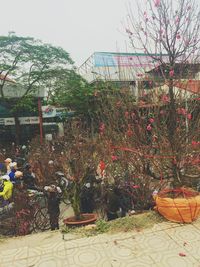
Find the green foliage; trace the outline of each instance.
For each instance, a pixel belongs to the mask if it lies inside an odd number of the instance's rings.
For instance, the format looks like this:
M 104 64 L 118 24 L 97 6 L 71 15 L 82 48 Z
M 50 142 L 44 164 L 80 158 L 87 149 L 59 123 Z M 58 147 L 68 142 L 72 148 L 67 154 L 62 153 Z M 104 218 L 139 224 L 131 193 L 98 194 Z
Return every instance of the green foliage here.
M 69 71 L 61 71 L 56 75 L 56 79 L 51 82 L 52 88 L 49 95 L 49 103 L 53 105 L 64 106 L 69 108 L 72 110 L 76 111 L 76 113 L 92 117 L 96 114 L 99 107 L 100 102 L 102 102 L 101 98 L 104 94 L 104 98 L 112 96 L 113 89 L 115 92 L 119 89 L 113 88 L 111 84 L 107 82 L 99 82 L 95 84 L 90 84 L 79 75 L 73 69 Z
M 55 77 L 58 70 L 67 70 L 72 67 L 73 62 L 69 55 L 66 51 L 59 47 L 55 47 L 49 44 L 44 44 L 40 41 L 34 39 L 30 37 L 20 37 L 13 35 L 7 36 L 0 36 L 0 72 L 7 77 L 14 79 L 16 82 L 25 88 L 25 92 L 24 95 L 26 95 L 37 89 L 42 87 L 49 76 Z M 0 84 L 0 96 L 4 98 L 3 88 L 5 84 L 5 79 Z
M 128 216 L 111 221 L 108 222 L 101 219 L 96 222 L 96 227 L 93 229 L 88 230 L 87 228 L 83 227 L 72 227 L 74 228 L 64 227 L 62 230 L 63 233 L 70 233 L 77 234 L 80 236 L 92 236 L 104 233 L 110 233 L 108 234 L 120 232 L 135 231 L 139 231 L 153 227 L 156 224 L 161 223 L 165 221 L 165 219 L 156 212 L 154 211 L 149 211 L 144 213 L 130 216 Z
M 103 233 L 108 232 L 108 231 L 110 227 L 110 225 L 105 220 L 101 219 L 99 219 L 96 223 L 96 227 L 97 225 L 96 229 L 95 229 L 97 233 Z

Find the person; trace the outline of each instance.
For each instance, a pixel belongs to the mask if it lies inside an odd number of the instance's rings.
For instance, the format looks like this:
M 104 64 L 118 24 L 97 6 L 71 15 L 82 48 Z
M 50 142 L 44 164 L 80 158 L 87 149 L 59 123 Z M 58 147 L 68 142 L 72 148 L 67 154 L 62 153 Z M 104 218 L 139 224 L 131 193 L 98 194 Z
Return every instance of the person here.
M 5 162 L 5 164 L 7 172 L 8 173 L 11 171 L 10 166 L 9 166 L 12 161 L 12 159 L 10 158 L 6 158 L 4 162 Z
M 95 185 L 96 181 L 96 172 L 94 168 L 88 167 L 86 171 L 86 174 L 84 178 L 84 182 L 80 195 L 80 199 L 81 203 L 80 207 L 81 209 L 81 213 L 93 213 L 93 212 L 95 208 L 95 203 L 94 198 L 96 191 Z
M 37 188 L 35 184 L 35 175 L 32 170 L 32 166 L 28 163 L 24 166 L 23 178 L 24 184 L 25 185 L 27 189 L 36 190 L 37 190 Z
M 8 174 L 10 178 L 10 180 L 13 184 L 14 183 L 16 182 L 15 173 L 17 170 L 17 163 L 16 162 L 12 162 L 9 164 L 10 170 L 10 172 Z
M 108 190 L 106 196 L 107 212 L 107 217 L 108 221 L 113 220 L 118 218 L 118 212 L 120 208 L 119 192 L 117 188 L 115 186 L 111 186 Z
M 94 209 L 94 189 L 91 184 L 90 182 L 86 183 L 85 183 L 81 191 L 80 196 L 81 206 L 81 213 L 93 213 Z
M 4 206 L 10 203 L 11 197 L 12 197 L 13 189 L 13 185 L 11 181 L 10 182 L 10 177 L 8 175 L 4 175 L 2 176 L 3 184 L 3 190 L 4 191 L 0 192 L 0 197 L 1 197 L 3 201 L 2 200 L 2 205 Z
M 60 202 L 60 196 L 62 192 L 60 188 L 60 187 L 53 185 L 49 185 L 51 186 L 45 186 L 44 189 L 47 193 L 48 209 L 48 214 L 49 212 L 51 230 L 52 231 L 56 229 L 59 229 L 59 224 L 60 206 L 59 208 Z
M 16 187 L 20 189 L 21 188 L 23 188 L 23 173 L 20 171 L 16 171 L 15 174 L 15 189 Z

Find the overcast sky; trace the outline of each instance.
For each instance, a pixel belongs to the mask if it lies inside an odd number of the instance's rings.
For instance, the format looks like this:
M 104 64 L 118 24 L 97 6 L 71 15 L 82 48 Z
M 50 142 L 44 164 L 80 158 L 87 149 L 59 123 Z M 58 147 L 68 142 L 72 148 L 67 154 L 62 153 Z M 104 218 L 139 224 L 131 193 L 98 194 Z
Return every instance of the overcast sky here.
M 127 39 L 123 32 L 123 28 L 122 23 L 125 19 L 127 14 L 127 6 L 131 1 L 133 6 L 136 0 L 0 0 L 1 13 L 0 18 L 0 35 L 6 35 L 10 31 L 14 31 L 17 35 L 24 36 L 30 36 L 63 48 L 70 53 L 77 66 L 81 65 L 94 51 L 126 51 L 126 45 Z

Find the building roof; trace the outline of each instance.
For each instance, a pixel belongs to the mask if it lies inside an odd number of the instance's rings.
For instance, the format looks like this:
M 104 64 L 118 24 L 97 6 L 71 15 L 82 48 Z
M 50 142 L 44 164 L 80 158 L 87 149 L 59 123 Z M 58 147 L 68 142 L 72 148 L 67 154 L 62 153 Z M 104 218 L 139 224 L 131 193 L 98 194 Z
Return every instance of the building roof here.
M 160 55 L 158 54 L 152 54 L 138 53 L 104 52 L 95 52 L 80 66 L 78 70 L 80 75 L 82 75 L 87 81 L 92 82 L 96 80 L 119 81 L 133 81 L 141 78 L 141 74 L 144 75 L 148 71 L 154 68 L 159 65 L 159 61 Z M 163 58 L 169 56 L 163 55 Z M 158 60 L 155 60 L 157 56 Z
M 198 80 L 189 80 L 187 81 L 175 81 L 174 84 L 175 87 L 188 91 L 195 94 L 200 94 L 200 81 Z

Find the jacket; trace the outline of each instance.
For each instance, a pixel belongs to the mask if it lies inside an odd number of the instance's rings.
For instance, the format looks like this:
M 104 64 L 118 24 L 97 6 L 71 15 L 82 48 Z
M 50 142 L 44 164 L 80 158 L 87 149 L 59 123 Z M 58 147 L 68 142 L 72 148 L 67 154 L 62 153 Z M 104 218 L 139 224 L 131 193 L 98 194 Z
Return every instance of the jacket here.
M 4 200 L 9 200 L 12 196 L 13 189 L 13 185 L 12 182 L 8 181 L 4 181 L 4 185 L 3 190 L 4 191 L 0 192 L 0 197 L 3 197 Z

